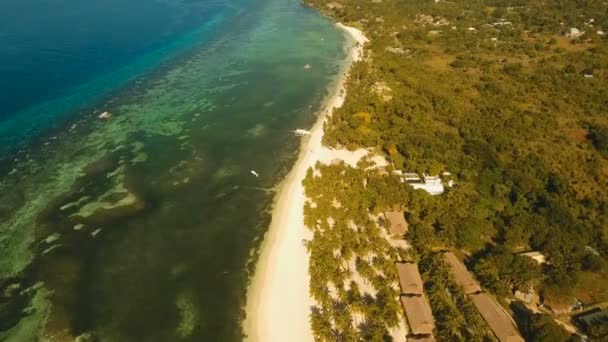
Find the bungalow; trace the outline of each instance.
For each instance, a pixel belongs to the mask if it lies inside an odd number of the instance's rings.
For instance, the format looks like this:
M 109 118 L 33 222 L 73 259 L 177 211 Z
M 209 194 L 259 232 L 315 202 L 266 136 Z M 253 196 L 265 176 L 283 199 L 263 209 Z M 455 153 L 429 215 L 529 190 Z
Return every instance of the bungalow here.
M 521 337 L 512 320 L 505 310 L 496 301 L 496 300 L 486 293 L 469 294 L 469 297 L 494 334 L 500 342 L 524 342 L 524 339 Z
M 443 254 L 443 259 L 448 265 L 451 271 L 454 276 L 456 281 L 463 289 L 466 294 L 471 294 L 481 292 L 482 290 L 479 284 L 473 277 L 470 272 L 466 269 L 465 265 L 451 252 L 447 252 Z
M 432 335 L 434 327 L 434 322 L 430 305 L 424 294 L 422 295 L 411 296 L 401 295 L 401 302 L 407 318 L 411 331 L 412 335 Z
M 413 263 L 408 263 L 400 262 L 395 264 L 396 265 L 402 294 L 423 295 L 423 283 L 419 271 L 417 264 Z
M 404 212 L 390 211 L 392 212 L 384 212 L 385 222 L 388 222 L 388 227 L 391 234 L 396 235 L 404 235 L 408 230 L 408 225 L 404 217 Z

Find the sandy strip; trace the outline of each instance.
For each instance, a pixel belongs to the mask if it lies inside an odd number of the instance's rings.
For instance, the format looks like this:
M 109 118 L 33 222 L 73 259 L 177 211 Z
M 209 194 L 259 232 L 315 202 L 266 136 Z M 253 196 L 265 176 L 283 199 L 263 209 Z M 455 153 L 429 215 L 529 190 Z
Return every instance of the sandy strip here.
M 243 324 L 248 341 L 275 342 L 285 342 L 314 341 L 309 322 L 310 307 L 315 304 L 309 293 L 309 257 L 302 240 L 311 239 L 312 235 L 304 225 L 303 208 L 306 200 L 302 183 L 308 169 L 318 161 L 327 163 L 336 158 L 344 160 L 353 166 L 368 151 L 362 150 L 352 152 L 341 150 L 330 150 L 321 145 L 323 134 L 323 122 L 332 109 L 342 105 L 345 94 L 344 87 L 345 73 L 337 82 L 333 95 L 329 97 L 327 104 L 311 130 L 311 134 L 302 144 L 300 154 L 296 163 L 284 181 L 276 197 L 270 227 L 261 246 L 261 253 L 252 282 L 248 290 L 246 311 L 247 317 Z M 368 41 L 361 31 L 337 23 L 337 27 L 345 31 L 357 44 L 350 52 L 349 61 L 356 61 L 362 57 L 362 45 Z

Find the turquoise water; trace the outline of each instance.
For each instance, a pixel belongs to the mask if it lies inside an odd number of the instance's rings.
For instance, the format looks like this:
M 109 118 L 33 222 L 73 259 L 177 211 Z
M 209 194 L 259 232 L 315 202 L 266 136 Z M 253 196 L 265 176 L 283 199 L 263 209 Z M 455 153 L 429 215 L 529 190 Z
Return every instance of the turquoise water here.
M 97 102 L 143 74 L 152 70 L 171 58 L 195 46 L 209 41 L 222 34 L 221 24 L 228 20 L 233 20 L 243 8 L 240 0 L 200 1 L 109 0 L 102 2 L 90 0 L 7 0 L 0 3 L 0 13 L 4 14 L 0 29 L 0 43 L 5 53 L 0 54 L 0 75 L 4 81 L 0 85 L 0 151 L 0 159 L 16 149 L 26 147 L 36 135 L 47 133 L 52 129 L 60 129 L 65 122 L 80 112 L 92 110 L 86 106 Z
M 114 74 L 122 86 L 91 88 L 91 96 L 79 97 L 79 86 L 68 86 L 61 98 L 78 97 L 77 110 L 56 111 L 66 120 L 1 166 L 6 170 L 0 181 L 0 294 L 0 340 L 19 341 L 37 340 L 42 335 L 66 341 L 83 334 L 104 341 L 232 341 L 241 339 L 240 323 L 246 285 L 257 245 L 268 224 L 274 185 L 293 163 L 300 141 L 289 131 L 313 124 L 315 113 L 346 58 L 345 38 L 328 20 L 290 0 L 267 0 L 228 5 L 231 13 L 222 10 L 211 28 L 208 21 L 173 36 L 162 52 L 155 50 L 86 81 L 89 85 Z M 109 120 L 101 121 L 95 116 L 105 110 L 113 114 Z M 251 175 L 254 169 L 261 177 Z

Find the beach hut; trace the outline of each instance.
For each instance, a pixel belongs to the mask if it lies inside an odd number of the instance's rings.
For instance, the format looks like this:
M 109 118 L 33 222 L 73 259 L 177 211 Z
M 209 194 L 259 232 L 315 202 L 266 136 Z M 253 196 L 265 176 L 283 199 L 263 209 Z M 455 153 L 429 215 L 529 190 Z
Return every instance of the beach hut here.
M 414 296 L 402 295 L 401 300 L 412 335 L 432 335 L 434 327 L 434 322 L 430 305 L 429 305 L 428 301 L 424 295 L 416 295 Z
M 423 295 L 423 283 L 419 271 L 417 264 L 411 263 L 396 263 L 397 270 L 402 294 Z
M 469 294 L 469 297 L 494 334 L 500 342 L 524 342 L 524 339 L 521 337 L 509 315 L 502 306 L 496 302 L 496 300 L 486 293 Z
M 384 216 L 389 225 L 389 230 L 391 234 L 403 235 L 407 232 L 408 228 L 408 224 L 405 220 L 403 212 L 392 211 L 390 212 L 385 212 Z
M 451 272 L 454 276 L 456 281 L 463 289 L 466 294 L 481 292 L 481 288 L 479 284 L 473 277 L 470 272 L 466 269 L 465 265 L 451 252 L 446 252 L 443 256 L 444 261 L 447 263 L 450 268 Z

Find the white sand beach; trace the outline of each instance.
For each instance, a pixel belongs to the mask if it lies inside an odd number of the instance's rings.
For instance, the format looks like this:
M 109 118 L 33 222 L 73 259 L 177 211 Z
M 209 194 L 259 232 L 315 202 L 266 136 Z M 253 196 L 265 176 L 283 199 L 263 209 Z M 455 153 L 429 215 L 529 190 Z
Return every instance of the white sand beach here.
M 344 85 L 346 74 L 343 74 L 337 82 L 333 95 L 329 97 L 326 105 L 310 132 L 310 136 L 304 138 L 298 160 L 282 184 L 276 198 L 270 227 L 261 246 L 261 253 L 252 282 L 248 290 L 246 311 L 247 317 L 243 325 L 248 341 L 277 342 L 314 341 L 309 322 L 310 307 L 315 304 L 309 293 L 309 256 L 302 242 L 311 238 L 312 234 L 304 225 L 303 208 L 306 200 L 302 183 L 308 169 L 318 161 L 329 163 L 335 159 L 341 159 L 354 166 L 359 159 L 368 153 L 365 149 L 352 152 L 344 150 L 333 150 L 323 147 L 321 143 L 323 135 L 323 122 L 333 109 L 342 105 L 345 96 Z M 350 35 L 357 45 L 350 50 L 350 62 L 362 58 L 363 46 L 368 40 L 360 30 L 340 24 L 336 25 Z

